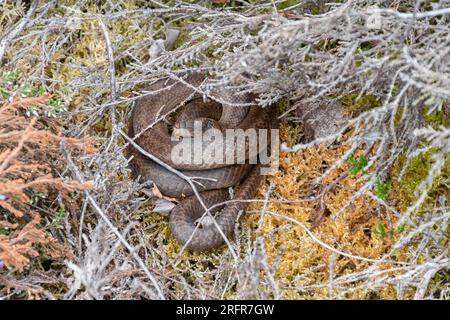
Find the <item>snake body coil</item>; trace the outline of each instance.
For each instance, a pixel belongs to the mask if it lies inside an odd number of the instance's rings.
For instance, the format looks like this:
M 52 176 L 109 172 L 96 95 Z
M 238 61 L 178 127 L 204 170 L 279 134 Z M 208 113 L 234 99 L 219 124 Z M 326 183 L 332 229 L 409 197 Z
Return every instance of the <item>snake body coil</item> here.
M 229 198 L 228 188 L 240 183 L 233 200 L 253 198 L 260 180 L 259 165 L 217 163 L 213 161 L 204 161 L 200 163 L 187 162 L 182 164 L 172 161 L 171 152 L 175 144 L 171 139 L 170 127 L 181 128 L 190 126 L 194 120 L 199 119 L 206 123 L 212 123 L 214 127 L 223 132 L 227 129 L 267 129 L 274 128 L 276 116 L 274 108 L 262 108 L 256 105 L 251 95 L 236 95 L 227 91 L 213 92 L 206 102 L 198 92 L 205 78 L 202 74 L 193 74 L 181 80 L 160 80 L 146 88 L 151 93 L 138 99 L 132 112 L 128 135 L 141 147 L 173 168 L 200 182 L 196 186 L 204 203 L 208 208 Z M 196 228 L 195 222 L 204 214 L 204 209 L 187 181 L 142 155 L 138 150 L 130 146 L 126 149 L 132 158 L 130 163 L 134 174 L 144 180 L 151 180 L 164 195 L 181 199 L 170 215 L 170 227 L 175 238 L 192 250 L 205 250 L 220 246 L 225 241 L 214 223 Z M 215 220 L 225 236 L 232 235 L 239 211 L 245 209 L 246 202 L 233 201 L 215 210 L 221 209 Z M 217 146 L 227 154 L 238 154 L 240 147 L 246 155 L 250 144 L 244 142 Z M 176 120 L 170 118 L 178 108 L 182 109 Z M 210 141 L 201 147 L 215 147 L 216 141 Z

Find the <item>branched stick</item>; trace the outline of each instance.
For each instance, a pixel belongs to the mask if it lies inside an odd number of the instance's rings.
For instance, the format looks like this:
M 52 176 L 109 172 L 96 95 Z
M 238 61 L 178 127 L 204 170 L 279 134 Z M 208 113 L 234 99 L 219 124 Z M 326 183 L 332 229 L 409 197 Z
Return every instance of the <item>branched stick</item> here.
M 147 266 L 138 255 L 135 250 L 122 235 L 113 224 L 94 199 L 89 191 L 85 190 L 84 192 L 87 199 L 93 208 L 100 216 L 104 220 L 108 226 L 114 233 L 126 248 L 144 271 L 153 284 L 160 298 L 162 299 L 166 298 L 160 286 L 154 276 L 150 272 Z M 67 161 L 69 167 L 79 181 L 83 183 L 86 182 L 76 166 L 68 152 L 64 146 L 64 142 L 62 140 L 61 145 L 61 151 L 65 157 Z

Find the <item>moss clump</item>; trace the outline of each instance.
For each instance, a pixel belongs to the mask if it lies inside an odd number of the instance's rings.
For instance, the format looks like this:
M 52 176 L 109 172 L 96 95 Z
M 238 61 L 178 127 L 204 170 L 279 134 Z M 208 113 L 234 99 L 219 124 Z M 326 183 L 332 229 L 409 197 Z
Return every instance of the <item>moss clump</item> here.
M 284 1 L 279 4 L 278 5 L 278 9 L 281 10 L 286 9 L 290 7 L 295 6 L 302 2 L 303 1 L 297 0 L 288 0 Z
M 373 108 L 381 106 L 381 102 L 380 98 L 374 95 L 363 95 L 358 99 L 360 93 L 352 93 L 345 96 L 341 98 L 341 101 L 345 111 L 349 113 L 365 111 Z
M 330 251 L 320 245 L 310 237 L 302 225 L 310 229 L 319 204 L 315 201 L 305 201 L 298 203 L 267 203 L 267 212 L 276 212 L 279 216 L 267 214 L 263 218 L 260 214 L 251 215 L 245 220 L 243 229 L 258 230 L 260 236 L 264 236 L 266 240 L 265 253 L 270 266 L 277 261 L 277 271 L 274 276 L 282 287 L 293 288 L 327 283 L 329 278 Z M 322 241 L 331 245 L 339 244 L 339 249 L 352 254 L 369 258 L 377 259 L 390 250 L 393 240 L 374 236 L 369 232 L 381 224 L 388 226 L 385 209 L 367 195 L 353 201 L 351 208 L 340 210 L 364 184 L 359 175 L 348 175 L 326 194 L 323 201 L 325 208 L 334 219 L 326 217 L 320 225 L 314 229 L 314 235 Z M 345 154 L 350 147 L 344 143 L 348 137 L 343 137 L 342 144 L 331 149 L 323 145 L 302 150 L 295 153 L 280 153 L 280 168 L 276 175 L 268 177 L 266 183 L 259 188 L 257 198 L 264 198 L 267 191 L 267 182 L 273 182 L 274 187 L 272 195 L 274 200 L 294 200 L 310 198 L 311 186 L 322 173 Z M 309 291 L 293 290 L 288 289 L 283 291 L 283 299 L 314 299 L 327 298 L 329 293 L 326 287 L 318 287 Z M 335 276 L 342 276 L 368 267 L 366 262 L 352 261 L 345 257 L 335 260 Z M 296 128 L 285 122 L 280 127 L 280 139 L 290 145 L 296 138 Z M 349 163 L 344 163 L 323 180 L 323 186 L 328 185 L 350 169 Z M 348 298 L 366 299 L 371 297 L 371 290 L 361 289 L 350 293 Z M 395 289 L 389 288 L 378 292 L 380 298 L 389 299 L 396 298 Z M 248 212 L 259 212 L 262 204 L 258 203 L 249 207 Z M 354 155 L 358 160 L 363 151 L 359 149 Z M 283 217 L 296 220 L 299 224 L 293 223 Z
M 191 37 L 189 32 L 185 30 L 181 30 L 178 36 L 178 37 L 173 46 L 173 50 L 174 50 L 181 47 L 182 45 L 191 41 Z
M 441 126 L 449 127 L 450 125 L 450 118 L 446 112 L 445 113 L 445 109 L 439 110 L 441 111 L 436 111 L 429 113 L 429 107 L 425 107 L 423 111 L 423 114 L 425 121 L 429 124 L 435 129 Z
M 398 158 L 391 169 L 392 187 L 392 191 L 391 193 L 393 202 L 397 209 L 401 211 L 405 210 L 408 207 L 416 200 L 416 192 L 420 183 L 426 178 L 433 163 L 433 151 L 430 151 L 424 154 L 420 154 L 411 161 L 403 176 L 399 182 L 399 177 L 402 170 L 406 163 L 407 158 L 404 154 Z M 449 188 L 445 186 L 445 181 L 449 179 L 450 175 L 450 158 L 448 155 L 439 176 L 435 178 L 433 185 L 429 191 L 427 202 L 433 201 L 438 198 L 438 195 L 443 195 L 448 199 L 450 199 L 450 192 Z

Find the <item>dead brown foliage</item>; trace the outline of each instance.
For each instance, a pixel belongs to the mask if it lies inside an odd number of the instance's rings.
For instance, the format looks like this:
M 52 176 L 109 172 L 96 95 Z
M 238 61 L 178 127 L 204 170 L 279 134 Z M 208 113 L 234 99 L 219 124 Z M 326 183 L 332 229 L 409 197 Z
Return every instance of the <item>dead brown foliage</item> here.
M 92 182 L 82 184 L 76 181 L 67 181 L 56 174 L 62 167 L 63 162 L 59 153 L 60 144 L 63 140 L 66 146 L 74 152 L 80 152 L 91 153 L 95 151 L 93 140 L 89 139 L 76 139 L 63 137 L 48 119 L 36 117 L 28 117 L 25 112 L 26 108 L 32 106 L 44 106 L 48 104 L 49 94 L 35 98 L 17 99 L 11 102 L 5 102 L 0 108 L 0 229 L 0 259 L 7 267 L 14 268 L 20 272 L 29 264 L 30 258 L 38 256 L 40 249 L 51 257 L 60 256 L 63 252 L 61 246 L 41 226 L 42 213 L 33 210 L 29 205 L 32 200 L 29 195 L 32 190 L 42 192 L 56 192 L 62 195 L 62 199 L 68 199 L 71 191 L 84 190 L 92 187 Z

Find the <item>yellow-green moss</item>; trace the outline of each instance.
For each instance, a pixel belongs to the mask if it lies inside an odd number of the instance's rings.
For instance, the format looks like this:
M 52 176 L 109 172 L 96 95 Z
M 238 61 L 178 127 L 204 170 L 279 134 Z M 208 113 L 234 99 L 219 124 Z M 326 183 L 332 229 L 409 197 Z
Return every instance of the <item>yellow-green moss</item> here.
M 400 106 L 402 107 L 399 107 L 395 115 L 394 120 L 394 125 L 397 129 L 397 127 L 400 123 L 400 122 L 402 119 L 402 115 L 404 111 L 404 107 Z
M 288 99 L 283 98 L 277 102 L 278 112 L 281 114 L 287 111 L 289 106 Z
M 319 41 L 318 46 L 321 49 L 325 51 L 328 51 L 337 48 L 339 40 L 335 40 L 323 39 Z
M 356 111 L 363 111 L 377 107 L 381 107 L 381 102 L 380 98 L 374 95 L 362 95 L 358 100 L 359 93 L 355 92 L 344 96 L 341 99 L 341 101 L 345 111 L 349 113 Z
M 419 155 L 411 161 L 402 178 L 399 182 L 398 178 L 406 162 L 406 156 L 402 155 L 395 162 L 391 171 L 392 189 L 391 196 L 398 210 L 402 211 L 412 204 L 416 199 L 415 193 L 420 183 L 426 178 L 433 163 L 432 155 L 434 151 L 430 151 Z M 428 201 L 435 201 L 438 195 L 444 195 L 448 199 L 450 199 L 450 191 L 444 182 L 450 178 L 450 158 L 448 155 L 439 176 L 435 178 L 433 185 L 428 194 Z
M 288 0 L 284 1 L 277 5 L 278 9 L 282 10 L 299 4 L 304 1 L 301 0 Z
M 174 50 L 181 47 L 184 44 L 190 41 L 191 39 L 190 33 L 188 31 L 184 30 L 181 30 L 177 39 L 174 44 L 173 48 Z
M 436 129 L 440 126 L 450 127 L 450 117 L 443 111 L 445 110 L 435 111 L 429 114 L 429 107 L 425 107 L 423 111 L 423 115 L 426 122 Z

